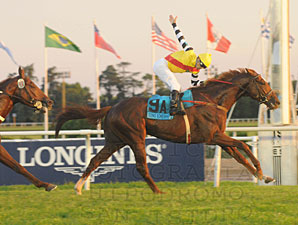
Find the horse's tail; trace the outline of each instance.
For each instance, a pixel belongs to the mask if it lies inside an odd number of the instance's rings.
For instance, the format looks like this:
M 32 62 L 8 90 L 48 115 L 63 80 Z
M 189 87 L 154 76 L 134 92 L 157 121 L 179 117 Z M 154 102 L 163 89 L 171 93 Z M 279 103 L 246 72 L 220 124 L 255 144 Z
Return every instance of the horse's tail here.
M 66 107 L 62 112 L 57 115 L 56 120 L 55 136 L 58 137 L 60 129 L 64 123 L 70 120 L 81 119 L 87 119 L 89 123 L 93 125 L 97 125 L 101 119 L 105 117 L 108 112 L 111 108 L 111 106 L 108 106 L 98 110 L 85 106 L 74 106 L 72 107 Z

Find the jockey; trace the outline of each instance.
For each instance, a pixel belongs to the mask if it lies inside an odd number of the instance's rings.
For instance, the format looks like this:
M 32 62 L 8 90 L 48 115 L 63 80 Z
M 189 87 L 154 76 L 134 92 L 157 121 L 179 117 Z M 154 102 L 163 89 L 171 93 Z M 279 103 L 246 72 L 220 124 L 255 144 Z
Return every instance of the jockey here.
M 153 67 L 154 73 L 167 85 L 171 92 L 171 99 L 170 114 L 173 115 L 179 114 L 184 115 L 185 111 L 181 110 L 180 99 L 179 95 L 181 90 L 181 87 L 173 73 L 177 73 L 192 72 L 192 78 L 197 79 L 200 69 L 209 67 L 211 63 L 211 54 L 205 53 L 199 54 L 197 57 L 194 52 L 192 47 L 186 42 L 182 33 L 178 27 L 176 23 L 177 17 L 174 18 L 171 14 L 169 20 L 172 25 L 176 35 L 183 49 L 182 51 L 178 51 L 170 54 L 164 58 L 160 59 L 156 61 Z M 193 86 L 197 86 L 198 80 L 192 80 L 191 82 Z

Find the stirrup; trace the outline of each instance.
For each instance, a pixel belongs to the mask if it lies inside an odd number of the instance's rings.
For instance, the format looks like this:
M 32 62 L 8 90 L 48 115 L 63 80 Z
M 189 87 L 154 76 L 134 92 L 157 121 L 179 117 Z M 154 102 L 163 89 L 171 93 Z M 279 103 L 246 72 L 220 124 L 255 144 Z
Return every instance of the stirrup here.
M 170 106 L 170 114 L 171 116 L 180 115 L 185 115 L 186 113 L 186 112 L 184 108 L 183 104 L 179 99 L 178 103 Z
M 177 109 L 175 108 L 171 109 L 170 110 L 170 115 L 173 116 L 177 115 L 178 113 Z

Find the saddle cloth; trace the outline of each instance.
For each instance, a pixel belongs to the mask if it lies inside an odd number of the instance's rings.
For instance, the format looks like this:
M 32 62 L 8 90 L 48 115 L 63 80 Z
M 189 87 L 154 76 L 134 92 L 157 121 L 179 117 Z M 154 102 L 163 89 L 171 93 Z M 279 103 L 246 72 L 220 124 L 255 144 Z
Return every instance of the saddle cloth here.
M 148 99 L 147 106 L 147 118 L 151 119 L 160 120 L 172 120 L 174 117 L 170 115 L 169 111 L 170 109 L 170 100 L 171 100 L 169 96 L 165 96 L 155 95 Z M 181 100 L 193 101 L 193 98 L 191 90 L 186 90 L 183 94 Z M 184 108 L 188 108 L 194 105 L 192 102 L 183 102 Z

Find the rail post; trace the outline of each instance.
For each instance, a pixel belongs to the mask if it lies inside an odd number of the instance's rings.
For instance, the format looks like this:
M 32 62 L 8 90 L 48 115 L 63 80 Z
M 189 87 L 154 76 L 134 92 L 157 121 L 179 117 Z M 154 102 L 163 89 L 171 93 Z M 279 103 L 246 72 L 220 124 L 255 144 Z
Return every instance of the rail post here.
M 252 146 L 251 144 L 252 148 L 252 152 L 254 156 L 258 159 L 258 136 L 253 136 L 252 139 Z M 253 181 L 254 183 L 258 183 L 258 181 L 257 177 L 253 176 L 251 177 L 253 177 Z
M 91 141 L 90 136 L 91 136 L 89 132 L 87 135 L 86 133 L 85 146 L 86 144 L 85 159 L 86 165 L 85 170 L 89 164 L 89 163 L 91 159 Z M 86 181 L 84 185 L 84 189 L 86 190 L 90 190 L 90 176 L 89 176 Z
M 214 187 L 219 187 L 220 182 L 220 178 L 221 162 L 221 156 L 222 150 L 220 146 L 216 146 L 215 155 L 215 159 L 214 176 Z

